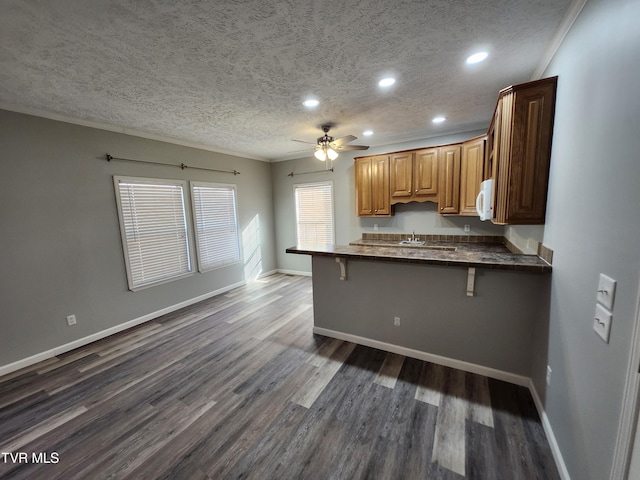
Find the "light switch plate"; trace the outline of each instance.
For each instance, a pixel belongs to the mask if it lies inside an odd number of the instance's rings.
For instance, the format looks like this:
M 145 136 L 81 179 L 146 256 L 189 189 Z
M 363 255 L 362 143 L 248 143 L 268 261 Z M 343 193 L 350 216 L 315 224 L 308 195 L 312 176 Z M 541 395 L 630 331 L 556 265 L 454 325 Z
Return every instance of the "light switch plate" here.
M 607 343 L 609 342 L 609 338 L 612 316 L 612 314 L 608 311 L 601 305 L 596 305 L 596 309 L 595 313 L 594 318 L 593 328 L 600 337 Z
M 613 303 L 615 295 L 616 281 L 604 274 L 600 274 L 598 286 L 597 291 L 597 301 L 609 310 L 613 311 Z

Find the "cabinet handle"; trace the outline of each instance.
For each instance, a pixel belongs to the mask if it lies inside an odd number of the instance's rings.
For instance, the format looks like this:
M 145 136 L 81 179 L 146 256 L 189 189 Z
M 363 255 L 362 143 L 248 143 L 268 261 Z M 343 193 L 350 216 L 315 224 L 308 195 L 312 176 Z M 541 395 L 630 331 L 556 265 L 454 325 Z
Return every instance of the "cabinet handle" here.
M 377 214 L 378 210 L 378 209 L 376 209 L 375 211 Z

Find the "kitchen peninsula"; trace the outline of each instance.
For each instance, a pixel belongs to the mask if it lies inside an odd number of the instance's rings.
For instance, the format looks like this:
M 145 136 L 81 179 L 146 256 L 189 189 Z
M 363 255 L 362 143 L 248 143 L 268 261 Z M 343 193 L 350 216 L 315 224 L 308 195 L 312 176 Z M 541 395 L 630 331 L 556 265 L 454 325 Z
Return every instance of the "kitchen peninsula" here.
M 532 348 L 534 335 L 547 335 L 546 319 L 549 303 L 551 266 L 537 256 L 510 252 L 500 237 L 472 237 L 416 236 L 410 246 L 397 244 L 411 235 L 384 236 L 373 234 L 366 235 L 349 245 L 299 246 L 288 248 L 287 253 L 312 255 L 314 314 L 314 333 L 341 339 L 482 374 L 520 384 L 527 384 L 536 353 Z

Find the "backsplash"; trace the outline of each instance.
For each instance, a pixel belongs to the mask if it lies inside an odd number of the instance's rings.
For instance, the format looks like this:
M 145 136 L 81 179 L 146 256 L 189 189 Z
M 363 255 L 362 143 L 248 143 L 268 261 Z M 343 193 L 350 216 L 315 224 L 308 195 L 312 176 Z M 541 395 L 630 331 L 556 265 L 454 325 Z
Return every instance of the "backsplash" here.
M 424 234 L 415 234 L 415 239 L 420 241 L 433 242 L 479 243 L 505 243 L 505 239 L 503 236 L 475 235 L 446 235 Z M 375 233 L 368 233 L 362 232 L 362 240 L 375 240 L 398 241 L 405 240 L 412 237 L 412 234 L 400 233 L 387 234 Z
M 541 243 L 539 243 L 538 246 L 538 253 L 537 253 L 539 257 L 551 265 L 552 265 L 553 255 L 553 250 L 545 246 Z

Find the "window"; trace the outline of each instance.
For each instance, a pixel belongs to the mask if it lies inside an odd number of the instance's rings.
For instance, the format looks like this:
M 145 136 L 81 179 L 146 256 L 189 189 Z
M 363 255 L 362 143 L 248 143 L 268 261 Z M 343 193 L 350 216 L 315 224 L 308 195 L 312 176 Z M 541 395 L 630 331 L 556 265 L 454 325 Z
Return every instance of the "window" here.
M 297 229 L 297 244 L 334 244 L 334 238 L 333 201 L 332 182 L 318 182 L 320 183 L 303 184 L 294 186 L 295 192 L 296 215 Z
M 177 181 L 122 177 L 114 177 L 116 195 L 129 287 L 133 291 L 190 274 L 191 270 L 184 197 L 186 182 Z
M 236 203 L 235 186 L 231 185 L 191 182 L 192 200 L 196 237 L 199 271 L 203 272 L 239 261 L 240 257 L 236 211 Z

